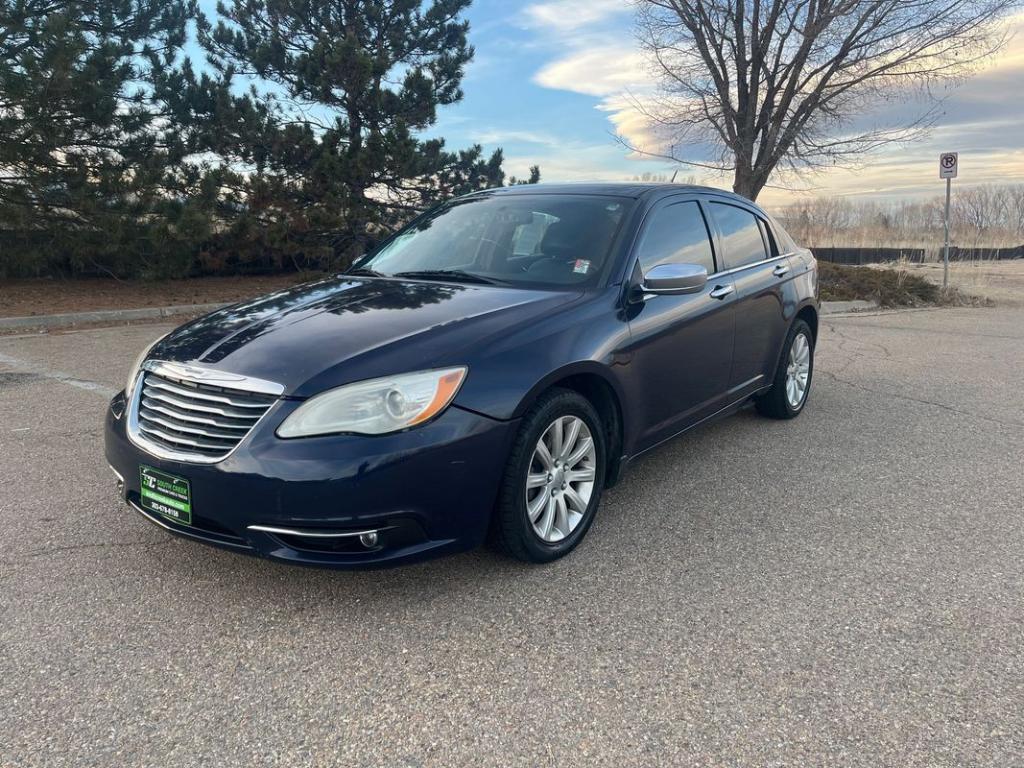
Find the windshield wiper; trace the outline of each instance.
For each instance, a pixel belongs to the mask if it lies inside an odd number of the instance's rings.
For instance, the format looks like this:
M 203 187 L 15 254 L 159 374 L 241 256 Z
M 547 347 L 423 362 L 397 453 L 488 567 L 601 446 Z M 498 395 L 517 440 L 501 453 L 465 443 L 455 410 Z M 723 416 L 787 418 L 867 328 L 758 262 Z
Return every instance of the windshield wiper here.
M 385 277 L 387 276 L 370 268 L 359 268 L 347 271 L 342 274 L 358 276 L 381 277 Z
M 439 269 L 437 270 L 426 270 L 410 271 L 395 273 L 392 277 L 429 280 L 433 279 L 446 280 L 456 282 L 465 282 L 492 285 L 505 284 L 503 281 L 460 270 L 453 270 Z

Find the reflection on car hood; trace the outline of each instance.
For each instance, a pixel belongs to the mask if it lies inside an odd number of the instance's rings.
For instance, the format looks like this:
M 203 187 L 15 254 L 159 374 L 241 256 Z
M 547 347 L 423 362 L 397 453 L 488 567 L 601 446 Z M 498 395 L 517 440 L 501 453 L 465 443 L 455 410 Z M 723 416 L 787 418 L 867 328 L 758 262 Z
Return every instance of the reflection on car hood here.
M 520 324 L 569 305 L 578 294 L 462 284 L 348 277 L 343 275 L 290 289 L 216 311 L 180 328 L 161 341 L 151 353 L 151 358 L 198 363 L 226 371 L 282 383 L 288 395 L 305 397 L 341 384 L 396 373 L 462 364 L 470 365 L 472 349 Z

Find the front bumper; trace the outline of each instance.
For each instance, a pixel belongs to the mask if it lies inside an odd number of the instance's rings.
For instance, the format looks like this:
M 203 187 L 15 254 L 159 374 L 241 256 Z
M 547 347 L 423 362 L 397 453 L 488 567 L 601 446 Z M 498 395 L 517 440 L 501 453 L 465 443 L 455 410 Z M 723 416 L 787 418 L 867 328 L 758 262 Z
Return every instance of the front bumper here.
M 497 421 L 453 406 L 434 422 L 407 432 L 380 437 L 338 436 L 282 440 L 273 431 L 299 403 L 282 400 L 227 458 L 217 464 L 205 465 L 159 459 L 133 444 L 127 436 L 122 393 L 113 399 L 106 418 L 105 451 L 108 462 L 120 480 L 123 499 L 136 511 L 172 533 L 226 549 L 303 565 L 355 569 L 401 564 L 475 548 L 485 539 L 506 458 L 518 423 Z M 194 519 L 189 527 L 140 507 L 140 464 L 190 480 Z M 358 535 L 368 531 L 378 532 L 376 541 Z

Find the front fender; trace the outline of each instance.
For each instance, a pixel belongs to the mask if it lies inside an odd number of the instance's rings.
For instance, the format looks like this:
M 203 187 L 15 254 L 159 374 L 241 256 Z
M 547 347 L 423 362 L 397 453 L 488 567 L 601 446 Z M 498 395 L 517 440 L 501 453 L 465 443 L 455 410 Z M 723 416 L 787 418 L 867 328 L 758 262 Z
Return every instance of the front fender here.
M 508 420 L 520 417 L 544 390 L 566 378 L 585 374 L 598 376 L 610 386 L 621 401 L 623 391 L 616 369 L 628 362 L 629 327 L 615 305 L 618 290 L 612 290 L 572 307 L 564 313 L 553 314 L 527 327 L 518 329 L 500 338 L 495 338 L 477 358 L 470 362 L 469 374 L 455 401 L 459 406 L 499 420 Z

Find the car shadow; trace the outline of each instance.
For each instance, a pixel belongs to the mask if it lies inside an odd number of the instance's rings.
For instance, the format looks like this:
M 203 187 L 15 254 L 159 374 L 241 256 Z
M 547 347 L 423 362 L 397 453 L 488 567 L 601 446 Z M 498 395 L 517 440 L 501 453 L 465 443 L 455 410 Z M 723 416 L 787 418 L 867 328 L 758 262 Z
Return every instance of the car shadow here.
M 725 420 L 701 426 L 654 449 L 631 462 L 619 485 L 605 493 L 602 507 L 589 534 L 572 556 L 542 566 L 523 564 L 486 547 L 473 551 L 413 565 L 365 571 L 336 571 L 295 566 L 229 553 L 172 537 L 174 545 L 149 551 L 176 580 L 204 582 L 216 591 L 218 602 L 244 600 L 278 606 L 321 605 L 374 606 L 376 610 L 396 610 L 406 606 L 440 605 L 472 599 L 502 600 L 513 583 L 518 594 L 541 596 L 550 593 L 553 584 L 587 581 L 627 573 L 637 568 L 679 572 L 690 550 L 703 551 L 707 543 L 701 540 L 714 526 L 713 512 L 728 501 L 722 496 L 720 468 L 736 445 L 743 445 L 764 432 L 765 420 L 748 408 Z

